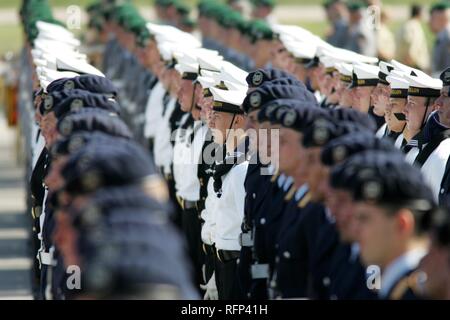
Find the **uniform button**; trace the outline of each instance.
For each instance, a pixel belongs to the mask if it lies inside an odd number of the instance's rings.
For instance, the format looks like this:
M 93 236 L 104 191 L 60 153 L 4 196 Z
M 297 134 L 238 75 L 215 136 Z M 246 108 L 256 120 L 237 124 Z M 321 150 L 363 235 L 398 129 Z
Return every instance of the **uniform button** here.
M 251 293 L 249 291 L 247 294 L 248 299 L 249 298 L 251 298 Z
M 330 278 L 329 277 L 325 277 L 324 279 L 323 277 L 323 285 L 325 286 L 329 286 L 330 284 Z
M 444 194 L 445 190 L 443 187 L 440 191 L 441 194 Z
M 276 281 L 274 280 L 273 279 L 270 283 L 271 288 L 275 288 L 276 286 Z
M 260 220 L 260 224 L 263 225 L 265 224 L 266 220 L 265 218 L 261 218 Z
M 236 261 L 237 265 L 238 264 L 240 263 L 240 259 L 238 258 Z
M 278 263 L 279 263 L 280 259 L 278 255 L 275 259 L 275 262 Z
M 287 259 L 291 258 L 290 257 L 290 253 L 287 251 L 286 250 L 283 254 L 283 256 Z
M 256 194 L 254 192 L 252 195 L 253 199 L 256 199 Z

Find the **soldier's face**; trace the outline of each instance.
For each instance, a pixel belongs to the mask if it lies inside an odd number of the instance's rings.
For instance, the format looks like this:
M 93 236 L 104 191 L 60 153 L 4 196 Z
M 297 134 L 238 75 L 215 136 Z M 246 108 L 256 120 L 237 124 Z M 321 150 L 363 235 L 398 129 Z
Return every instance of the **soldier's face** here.
M 382 84 L 378 84 L 372 92 L 371 97 L 374 108 L 373 110 L 376 115 L 381 117 L 384 116 L 386 107 L 389 103 L 390 97 L 390 86 L 389 86 Z
M 211 114 L 212 118 L 214 122 L 214 129 L 212 132 L 213 138 L 214 136 L 214 141 L 219 144 L 223 144 L 226 142 L 227 136 L 229 129 L 232 129 L 233 125 L 232 123 L 233 119 L 233 115 L 230 113 L 222 112 L 218 112 L 213 110 Z
M 49 112 L 49 113 L 43 116 L 39 124 L 41 131 L 46 143 L 47 148 L 48 147 L 52 146 L 57 139 L 58 137 L 58 133 L 56 128 L 57 126 L 57 120 L 54 114 L 54 112 Z
M 377 265 L 383 268 L 389 263 L 392 258 L 393 244 L 399 244 L 399 238 L 397 237 L 398 231 L 398 224 L 395 217 L 390 216 L 381 208 L 365 202 L 357 202 L 355 208 L 356 228 L 357 240 L 360 246 L 362 262 L 366 265 Z
M 277 139 L 272 140 L 272 136 L 279 138 L 280 130 L 281 126 L 277 125 L 272 126 L 270 122 L 266 121 L 261 123 L 259 127 L 258 144 L 258 154 L 263 164 L 267 164 L 271 163 L 275 168 L 279 169 L 279 148 L 277 149 L 275 145 L 273 148 L 274 152 L 272 152 L 272 143 L 280 143 Z
M 375 87 L 369 86 L 359 86 L 353 89 L 354 95 L 353 107 L 359 111 L 365 113 L 367 113 L 370 106 L 371 98 L 370 100 L 371 94 L 372 92 Z
M 339 105 L 343 107 L 352 107 L 354 103 L 353 102 L 353 93 L 354 89 L 349 89 L 348 87 L 348 83 L 341 81 L 339 81 L 338 91 L 339 99 Z
M 330 188 L 330 191 L 326 199 L 326 204 L 329 209 L 331 213 L 335 218 L 336 224 L 339 234 L 341 241 L 348 243 L 356 240 L 355 221 L 354 214 L 355 208 L 355 204 L 350 193 L 339 189 Z
M 406 117 L 407 127 L 410 132 L 420 131 L 427 115 L 427 113 L 431 112 L 431 106 L 429 106 L 427 112 L 426 104 L 427 98 L 423 97 L 412 96 L 408 96 L 406 106 L 404 110 L 404 113 Z
M 450 287 L 450 250 L 446 247 L 438 244 L 432 236 L 432 239 L 431 245 L 427 254 L 421 261 L 418 269 L 427 275 L 425 285 L 425 295 L 430 298 L 437 299 L 447 299 L 447 294 Z
M 441 96 L 436 100 L 435 104 L 437 111 L 439 115 L 439 121 L 445 126 L 450 128 L 450 98 L 448 94 L 449 90 L 449 86 L 447 86 L 443 88 L 441 92 Z
M 311 195 L 313 201 L 320 202 L 324 202 L 326 195 L 326 187 L 323 183 L 328 183 L 327 172 L 327 167 L 323 166 L 320 159 L 321 148 L 319 147 L 306 148 L 306 165 L 308 169 L 307 180 Z
M 52 160 L 49 172 L 45 179 L 45 183 L 49 190 L 51 191 L 55 191 L 61 189 L 64 185 L 64 180 L 60 173 L 63 166 L 67 163 L 68 157 L 66 156 L 60 156 Z
M 190 112 L 192 108 L 194 101 L 194 94 L 193 96 L 194 90 L 194 86 L 192 81 L 188 80 L 182 79 L 181 84 L 179 88 L 177 96 L 178 96 L 178 100 L 181 106 L 181 110 L 184 112 Z
M 279 167 L 280 171 L 290 176 L 294 176 L 296 171 L 297 166 L 304 164 L 305 150 L 302 145 L 302 138 L 301 134 L 293 130 L 281 127 L 280 131 L 279 148 Z
M 397 113 L 403 113 L 406 105 L 406 99 L 398 98 L 390 98 L 390 103 L 386 106 L 385 113 L 385 120 L 389 129 L 390 130 L 394 132 L 402 132 L 405 126 L 406 122 L 398 120 L 394 114 Z

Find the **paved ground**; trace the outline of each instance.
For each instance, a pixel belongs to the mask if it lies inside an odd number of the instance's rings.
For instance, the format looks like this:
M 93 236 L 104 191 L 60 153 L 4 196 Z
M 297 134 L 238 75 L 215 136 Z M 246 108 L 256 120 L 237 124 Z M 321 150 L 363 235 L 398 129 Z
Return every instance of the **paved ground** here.
M 28 241 L 27 226 L 28 222 L 25 212 L 25 193 L 23 177 L 23 169 L 19 168 L 16 163 L 14 146 L 15 140 L 14 130 L 8 129 L 3 116 L 0 112 L 0 299 L 31 299 L 30 282 L 30 271 L 31 262 L 28 256 Z

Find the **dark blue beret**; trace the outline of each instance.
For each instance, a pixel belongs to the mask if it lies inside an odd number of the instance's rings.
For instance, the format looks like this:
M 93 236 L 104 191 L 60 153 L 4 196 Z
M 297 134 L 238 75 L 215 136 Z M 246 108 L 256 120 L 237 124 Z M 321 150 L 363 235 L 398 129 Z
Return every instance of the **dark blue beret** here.
M 41 103 L 39 107 L 40 113 L 44 115 L 54 110 L 56 118 L 60 118 L 70 111 L 77 111 L 85 107 L 89 107 L 102 109 L 119 114 L 120 110 L 119 105 L 112 99 L 105 95 L 92 93 L 82 90 L 70 90 L 56 91 L 49 93 Z
M 99 131 L 76 131 L 71 135 L 62 139 L 57 141 L 51 148 L 51 153 L 52 157 L 68 155 L 72 154 L 76 152 L 85 146 L 89 143 L 98 143 L 109 144 L 114 143 L 118 140 L 116 139 L 123 140 L 121 139 L 128 140 L 132 137 L 125 137 L 117 136 L 117 132 L 106 133 Z
M 114 145 L 90 144 L 71 155 L 67 163 L 61 171 L 62 176 L 65 180 L 65 185 L 64 189 L 71 194 L 83 194 L 90 193 L 100 188 L 110 186 L 117 186 L 143 183 L 147 177 L 156 174 L 156 169 L 147 151 L 136 143 L 129 141 L 121 143 L 118 140 Z
M 430 210 L 434 205 L 433 195 L 431 191 L 424 182 L 420 169 L 413 166 L 405 162 L 403 155 L 397 152 L 393 153 L 389 152 L 369 150 L 364 152 L 359 153 L 349 158 L 345 161 L 332 168 L 330 182 L 333 187 L 349 191 L 352 195 L 355 201 L 369 201 L 379 204 L 400 206 L 405 205 L 412 208 L 423 210 Z
M 58 122 L 57 129 L 62 136 L 67 137 L 79 131 L 99 131 L 113 136 L 131 139 L 132 138 L 132 134 L 128 127 L 116 114 L 100 109 L 85 108 L 80 111 L 75 113 L 70 113 Z
M 112 82 L 108 78 L 95 75 L 85 74 L 87 75 L 82 75 L 72 78 L 64 78 L 56 80 L 49 84 L 47 88 L 47 92 L 50 93 L 56 91 L 72 90 L 77 89 L 88 91 L 92 93 L 102 94 L 114 99 L 117 95 L 117 90 Z
M 76 112 L 82 109 L 87 107 L 100 109 L 108 111 L 113 113 L 120 114 L 120 108 L 117 102 L 113 99 L 101 94 L 97 94 L 82 90 L 71 90 L 67 98 L 63 100 L 59 103 L 54 105 L 53 110 L 57 119 L 61 118 L 70 112 Z
M 442 80 L 443 84 L 443 86 L 450 86 L 450 67 L 449 67 L 443 71 L 440 75 L 440 79 Z
M 358 134 L 347 134 L 333 140 L 326 144 L 321 153 L 321 159 L 322 163 L 328 166 L 333 166 L 358 153 L 370 150 L 382 151 L 396 153 L 394 152 L 399 152 L 389 139 L 378 139 L 372 132 L 366 131 L 368 132 L 358 132 Z
M 284 85 L 288 86 L 292 85 L 296 86 L 305 87 L 305 84 L 302 82 L 296 79 L 292 78 L 280 78 L 270 81 L 266 82 L 261 86 L 260 87 L 266 86 L 279 85 Z
M 274 100 L 281 99 L 294 99 L 313 103 L 315 99 L 314 95 L 308 90 L 304 87 L 297 86 L 269 85 L 265 86 L 265 85 L 256 89 L 248 94 L 244 100 L 242 106 L 245 113 L 248 113 L 254 110 L 258 109 L 262 106 Z
M 346 121 L 341 122 L 337 123 L 333 121 L 331 121 L 329 117 L 323 117 L 317 119 L 309 126 L 304 130 L 303 143 L 304 147 L 308 148 L 311 147 L 322 147 L 334 139 L 349 134 L 358 134 L 361 132 L 367 132 L 366 128 L 352 122 Z
M 288 99 L 277 99 L 263 105 L 261 107 L 258 113 L 258 122 L 262 123 L 260 122 L 270 121 L 271 116 L 273 112 L 281 106 L 286 105 L 290 103 L 294 103 L 298 100 Z
M 82 289 L 80 293 L 102 299 L 140 297 L 145 299 L 167 297 L 175 299 L 192 299 L 198 297 L 190 281 L 190 268 L 185 252 L 183 239 L 175 228 L 149 212 L 153 207 L 143 206 L 97 207 L 95 203 L 86 208 L 82 215 L 85 221 L 93 220 L 94 223 L 78 225 L 78 233 L 82 236 L 78 237 L 77 249 L 82 261 Z
M 347 121 L 359 123 L 361 125 L 374 133 L 376 130 L 376 123 L 367 113 L 363 113 L 357 110 L 350 108 L 339 108 L 337 109 L 330 109 L 330 116 L 338 123 L 342 121 Z
M 255 88 L 261 86 L 264 82 L 270 81 L 281 78 L 287 78 L 296 79 L 294 75 L 283 70 L 274 68 L 266 68 L 264 69 L 259 69 L 255 71 L 249 73 L 246 78 L 247 83 L 250 88 Z
M 313 123 L 316 119 L 323 118 L 327 118 L 327 111 L 323 109 L 317 107 L 317 101 L 313 104 L 302 101 L 292 100 L 286 102 L 287 107 L 281 108 L 281 107 L 274 111 L 269 114 L 270 122 L 277 123 L 284 127 L 292 129 L 297 131 L 302 132 Z

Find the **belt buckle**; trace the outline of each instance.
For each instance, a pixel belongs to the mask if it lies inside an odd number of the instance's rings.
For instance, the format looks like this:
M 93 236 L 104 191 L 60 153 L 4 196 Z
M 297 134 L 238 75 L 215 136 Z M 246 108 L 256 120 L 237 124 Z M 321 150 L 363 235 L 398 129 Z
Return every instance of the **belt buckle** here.
M 250 232 L 240 233 L 239 238 L 239 242 L 242 248 L 243 247 L 251 247 L 253 246 L 253 242 L 251 230 Z

